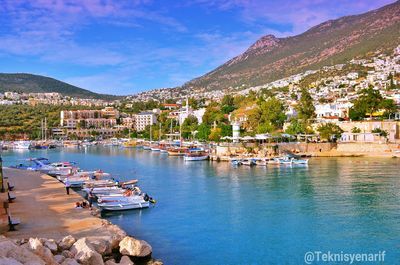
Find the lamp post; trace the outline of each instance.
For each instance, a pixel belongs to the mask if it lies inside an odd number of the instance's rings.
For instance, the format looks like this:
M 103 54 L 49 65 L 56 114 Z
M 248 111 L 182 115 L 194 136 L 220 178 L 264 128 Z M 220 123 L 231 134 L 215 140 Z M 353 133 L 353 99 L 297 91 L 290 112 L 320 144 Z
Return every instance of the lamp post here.
M 3 160 L 2 162 L 2 158 L 0 155 L 0 176 L 1 188 L 0 192 L 3 193 L 5 192 L 4 184 L 4 180 L 3 171 L 2 164 Z

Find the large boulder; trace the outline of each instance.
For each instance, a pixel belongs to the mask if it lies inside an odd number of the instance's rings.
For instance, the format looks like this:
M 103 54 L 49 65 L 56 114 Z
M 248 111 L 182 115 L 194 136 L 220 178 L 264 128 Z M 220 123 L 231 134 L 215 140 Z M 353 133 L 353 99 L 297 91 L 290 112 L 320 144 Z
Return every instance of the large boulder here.
M 122 256 L 119 263 L 121 265 L 134 265 L 134 264 L 131 259 L 127 256 Z
M 35 254 L 40 257 L 45 261 L 47 265 L 58 265 L 58 263 L 56 262 L 52 253 L 47 247 L 43 246 L 43 245 L 40 239 L 36 238 L 30 238 L 27 244 L 27 248 L 33 252 Z
M 16 261 L 26 265 L 44 265 L 46 264 L 44 260 L 27 249 L 27 248 L 16 245 L 15 243 L 3 236 L 1 236 L 0 239 L 0 257 L 4 258 L 8 258 L 11 260 L 16 260 Z
M 69 235 L 60 240 L 59 244 L 58 242 L 59 247 L 63 250 L 69 250 L 76 241 L 76 240 L 73 236 Z
M 74 258 L 80 263 L 86 265 L 104 265 L 104 263 L 102 257 L 99 253 L 95 251 L 95 247 L 91 244 L 90 243 L 87 238 L 82 238 L 80 239 L 74 243 L 70 250 L 74 254 Z
M 63 265 L 80 265 L 75 259 L 67 258 L 60 264 Z
M 61 255 L 65 257 L 66 258 L 74 258 L 74 254 L 70 251 L 69 250 L 65 250 L 61 252 Z
M 121 254 L 136 257 L 146 257 L 151 255 L 152 251 L 152 247 L 145 241 L 136 239 L 132 237 L 128 236 L 127 236 L 123 238 L 123 239 L 119 244 Z
M 108 236 L 103 236 L 105 237 L 87 237 L 87 239 L 89 243 L 93 248 L 95 251 L 102 255 L 110 254 L 112 253 L 112 249 L 111 245 L 112 241 L 112 238 Z
M 112 260 L 108 260 L 103 264 L 108 265 L 118 265 L 118 263 L 116 263 L 114 259 L 110 259 Z
M 55 241 L 56 240 L 50 239 L 46 240 L 45 240 L 43 245 L 49 249 L 50 249 L 53 254 L 57 253 L 58 249 L 58 247 Z
M 0 257 L 0 265 L 23 265 L 23 264 L 12 258 Z
M 126 232 L 119 227 L 119 226 L 111 224 L 112 223 L 103 223 L 103 229 L 107 230 L 108 233 L 110 237 L 111 242 L 110 240 L 111 248 L 112 250 L 118 248 L 120 242 L 123 238 L 127 236 Z
M 54 258 L 55 259 L 57 263 L 61 264 L 66 258 L 62 255 L 55 255 Z

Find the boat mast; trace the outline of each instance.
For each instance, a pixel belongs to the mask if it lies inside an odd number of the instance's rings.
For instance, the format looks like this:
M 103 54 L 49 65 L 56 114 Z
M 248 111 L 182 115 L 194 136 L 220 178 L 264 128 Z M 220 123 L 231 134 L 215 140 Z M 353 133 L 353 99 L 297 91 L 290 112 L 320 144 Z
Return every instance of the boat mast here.
M 152 121 L 150 124 L 150 144 L 152 141 Z
M 159 143 L 161 140 L 161 121 L 159 124 Z
M 44 129 L 45 135 L 44 133 L 45 139 L 46 142 L 47 140 L 47 119 L 45 116 L 44 123 Z

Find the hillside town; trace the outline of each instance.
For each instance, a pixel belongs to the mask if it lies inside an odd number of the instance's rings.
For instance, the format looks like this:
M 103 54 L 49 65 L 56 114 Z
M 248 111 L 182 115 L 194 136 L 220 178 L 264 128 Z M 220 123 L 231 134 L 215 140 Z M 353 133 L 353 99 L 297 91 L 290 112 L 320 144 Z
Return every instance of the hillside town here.
M 246 89 L 230 88 L 218 91 L 195 91 L 189 95 L 178 89 L 167 89 L 155 90 L 127 97 L 123 100 L 109 102 L 102 100 L 69 98 L 57 93 L 25 93 L 7 92 L 0 96 L 2 105 L 52 105 L 61 106 L 59 117 L 59 125 L 48 129 L 48 136 L 58 139 L 78 139 L 124 137 L 161 138 L 181 138 L 209 141 L 233 140 L 237 141 L 242 137 L 268 137 L 279 134 L 300 135 L 310 135 L 309 140 L 326 141 L 361 142 L 386 141 L 396 143 L 400 141 L 400 112 L 398 108 L 400 104 L 400 45 L 390 55 L 376 54 L 369 59 L 354 59 L 347 63 L 329 66 L 295 75 L 263 85 Z M 390 113 L 384 107 L 374 109 L 374 112 L 362 117 L 352 117 L 351 111 L 360 94 L 369 88 L 378 93 L 382 100 L 392 103 Z M 272 124 L 257 125 L 251 124 L 252 115 L 259 110 L 258 119 L 264 119 L 263 115 L 271 115 L 262 111 L 262 106 L 257 101 L 267 102 L 272 98 L 277 101 L 275 105 L 282 105 L 282 117 L 279 122 L 268 120 Z M 304 95 L 304 89 L 309 95 L 313 108 L 303 130 L 292 130 L 294 120 L 299 119 L 299 103 Z M 321 137 L 317 129 L 326 124 L 333 124 L 340 128 L 340 133 Z M 135 109 L 136 104 L 153 101 L 152 108 L 145 108 L 145 105 Z M 81 106 L 79 110 L 63 110 L 63 106 Z M 239 133 L 234 134 L 232 127 L 240 127 Z M 91 109 L 84 109 L 85 105 Z

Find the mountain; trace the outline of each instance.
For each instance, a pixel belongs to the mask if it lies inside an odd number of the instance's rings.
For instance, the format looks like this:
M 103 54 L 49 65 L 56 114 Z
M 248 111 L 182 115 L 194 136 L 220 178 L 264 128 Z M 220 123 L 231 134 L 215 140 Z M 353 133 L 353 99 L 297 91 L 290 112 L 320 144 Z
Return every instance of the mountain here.
M 376 51 L 385 52 L 392 51 L 400 42 L 400 0 L 381 8 L 359 15 L 347 16 L 334 20 L 330 20 L 318 25 L 299 35 L 285 38 L 278 38 L 272 35 L 268 35 L 261 38 L 242 54 L 234 58 L 212 71 L 183 85 L 183 90 L 202 89 L 209 91 L 227 88 L 248 87 L 260 85 L 295 74 L 309 70 L 317 69 L 323 66 L 347 62 L 354 58 L 367 57 Z
M 23 92 L 28 93 L 37 93 L 56 92 L 60 93 L 65 96 L 75 97 L 78 98 L 95 99 L 112 100 L 117 99 L 122 97 L 110 95 L 101 94 L 95 93 L 85 89 L 80 88 L 58 80 L 51 78 L 43 76 L 30 74 L 20 73 L 0 73 L 0 93 L 3 93 L 7 91 Z

